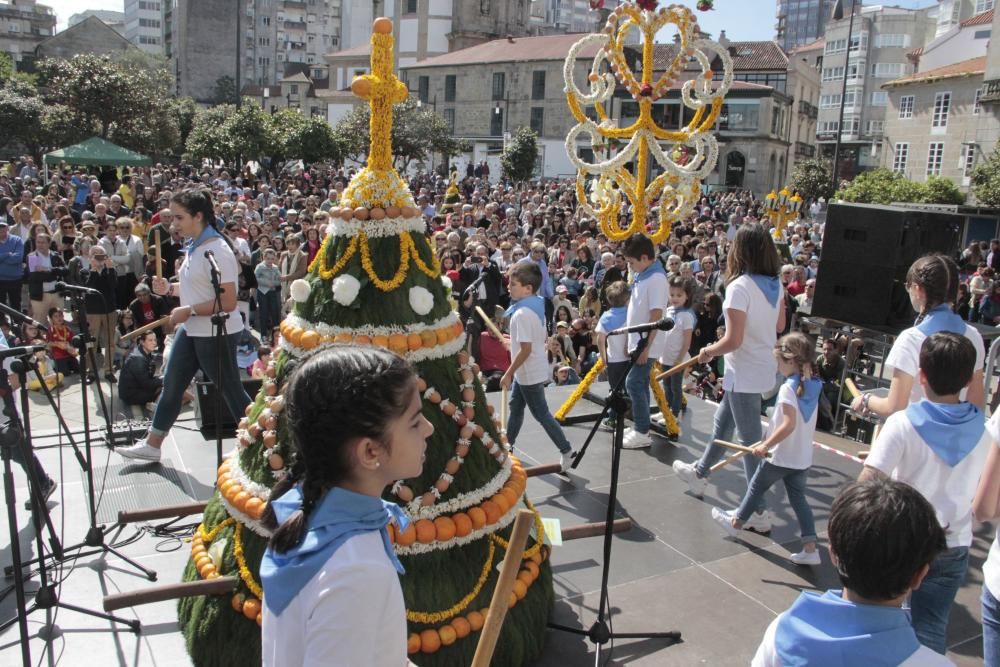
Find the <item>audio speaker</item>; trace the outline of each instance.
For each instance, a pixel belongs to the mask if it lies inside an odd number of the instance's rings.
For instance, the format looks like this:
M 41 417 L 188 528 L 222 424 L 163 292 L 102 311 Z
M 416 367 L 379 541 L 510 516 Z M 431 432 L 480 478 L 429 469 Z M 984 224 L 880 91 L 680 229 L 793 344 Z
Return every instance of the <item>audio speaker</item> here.
M 962 217 L 935 211 L 911 210 L 899 207 L 846 204 L 834 204 L 829 207 L 812 311 L 812 315 L 870 327 L 900 330 L 911 325 L 915 317 L 905 287 L 906 272 L 915 260 L 926 254 L 939 253 L 954 257 L 960 249 Z
M 233 438 L 238 421 L 244 415 L 232 416 L 222 396 L 219 396 L 215 386 L 211 381 L 198 381 L 196 385 L 197 393 L 195 407 L 195 418 L 197 427 L 205 438 L 212 439 L 217 438 L 217 429 L 221 429 L 223 438 Z M 261 380 L 252 378 L 243 378 L 242 383 L 245 390 L 252 399 L 259 393 L 262 384 Z

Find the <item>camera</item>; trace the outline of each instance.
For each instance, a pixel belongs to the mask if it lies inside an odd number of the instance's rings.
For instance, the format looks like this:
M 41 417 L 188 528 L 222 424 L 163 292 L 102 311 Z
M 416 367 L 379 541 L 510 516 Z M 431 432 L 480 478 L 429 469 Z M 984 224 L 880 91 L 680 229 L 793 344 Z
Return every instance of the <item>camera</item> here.
M 52 267 L 51 272 L 54 278 L 61 280 L 68 278 L 69 274 L 69 269 L 66 267 Z

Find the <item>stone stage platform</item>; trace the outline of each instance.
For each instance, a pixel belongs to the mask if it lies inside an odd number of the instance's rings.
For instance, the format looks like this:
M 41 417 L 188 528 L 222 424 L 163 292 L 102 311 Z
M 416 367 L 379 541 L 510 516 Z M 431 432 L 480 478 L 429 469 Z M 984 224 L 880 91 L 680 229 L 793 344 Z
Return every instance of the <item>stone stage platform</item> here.
M 681 418 L 682 436 L 676 444 L 657 438 L 649 450 L 623 451 L 617 517 L 632 517 L 634 528 L 614 536 L 609 598 L 615 632 L 681 631 L 684 642 L 668 647 L 658 640 L 621 640 L 601 652 L 614 665 L 748 665 L 767 624 L 802 592 L 838 586 L 824 543 L 828 508 L 839 487 L 859 474 L 857 462 L 817 447 L 808 493 L 821 539 L 822 567 L 795 567 L 786 557 L 798 548 L 796 523 L 780 486 L 768 496 L 777 520 L 770 538 L 746 532 L 740 541 L 726 540 L 710 518 L 711 506 L 732 508 L 746 487 L 740 463 L 716 474 L 702 501 L 692 497 L 670 467 L 674 460 L 692 461 L 699 455 L 710 435 L 714 406 L 689 397 L 689 409 Z M 120 610 L 118 615 L 143 622 L 140 636 L 123 627 L 63 609 L 54 616 L 62 634 L 48 643 L 37 636 L 47 618 L 37 611 L 28 618 L 34 665 L 190 665 L 176 621 L 175 601 Z M 600 431 L 580 466 L 566 477 L 550 475 L 529 479 L 528 492 L 544 517 L 558 518 L 564 526 L 604 520 L 609 486 L 611 433 Z M 552 560 L 557 600 L 552 621 L 587 629 L 596 618 L 602 559 L 602 537 L 574 540 L 554 549 Z M 215 444 L 196 431 L 188 410 L 167 443 L 164 461 L 178 472 L 155 480 L 171 494 L 201 500 L 209 498 L 214 480 Z M 63 602 L 98 610 L 105 594 L 144 588 L 151 583 L 118 558 L 92 556 L 58 569 Z M 46 437 L 39 457 L 62 485 L 50 505 L 56 527 L 68 545 L 82 540 L 87 524 L 85 487 L 70 448 Z M 982 581 L 981 568 L 993 531 L 985 525 L 977 531 L 969 577 L 953 609 L 949 631 L 950 656 L 959 666 L 982 664 L 978 598 Z M 127 525 L 121 536 L 121 552 L 158 572 L 158 582 L 178 582 L 189 552 L 186 543 L 149 525 Z M 537 665 L 548 667 L 594 664 L 594 647 L 583 637 L 550 630 L 545 651 Z M 123 484 L 138 478 L 142 466 L 123 465 L 122 459 L 99 444 L 94 450 L 98 489 L 104 488 L 102 515 Z M 528 414 L 516 449 L 527 465 L 556 462 L 559 453 Z M 36 554 L 29 516 L 22 506 L 25 490 L 23 473 L 15 468 L 19 534 L 26 559 Z M 0 635 L 0 665 L 20 665 L 19 636 L 15 625 Z M 583 443 L 590 425 L 578 423 L 565 429 L 575 448 Z M 553 387 L 546 392 L 553 412 L 573 387 Z M 12 589 L 0 601 L 0 621 L 14 615 L 15 601 Z M 857 444 L 821 435 L 824 444 L 849 453 L 857 452 Z M 69 391 L 63 405 L 76 428 L 80 407 Z M 10 564 L 9 539 L 2 539 L 0 564 Z M 592 413 L 600 408 L 583 400 L 573 414 Z M 32 407 L 44 425 L 47 406 Z M 28 583 L 29 592 L 37 588 L 37 577 Z M 597 385 L 594 392 L 601 396 L 607 387 Z

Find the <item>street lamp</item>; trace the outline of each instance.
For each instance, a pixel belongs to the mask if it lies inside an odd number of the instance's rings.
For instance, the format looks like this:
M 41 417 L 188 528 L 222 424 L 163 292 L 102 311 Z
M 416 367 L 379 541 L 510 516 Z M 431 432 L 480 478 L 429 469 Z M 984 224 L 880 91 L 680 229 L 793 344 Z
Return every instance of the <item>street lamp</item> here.
M 798 219 L 803 201 L 796 191 L 793 195 L 785 185 L 780 192 L 771 191 L 765 198 L 765 207 L 769 216 L 775 223 L 773 235 L 776 241 L 783 240 L 784 228 L 790 220 Z
M 436 94 L 432 101 L 428 103 L 432 108 L 432 111 L 436 113 Z M 418 97 L 416 104 L 418 109 L 423 107 L 425 103 Z
M 839 111 L 839 117 L 834 150 L 832 183 L 834 193 L 839 189 L 838 171 L 844 119 L 846 92 L 851 59 L 851 49 L 855 11 L 857 0 L 851 0 L 851 13 L 848 32 L 844 71 L 842 82 Z M 842 19 L 842 6 L 839 2 L 834 13 L 833 19 Z M 859 63 L 860 57 L 861 44 L 859 39 Z M 840 15 L 837 15 L 839 9 Z
M 262 110 L 266 111 L 267 107 L 268 100 L 270 95 L 270 88 L 268 85 L 264 85 L 262 95 Z

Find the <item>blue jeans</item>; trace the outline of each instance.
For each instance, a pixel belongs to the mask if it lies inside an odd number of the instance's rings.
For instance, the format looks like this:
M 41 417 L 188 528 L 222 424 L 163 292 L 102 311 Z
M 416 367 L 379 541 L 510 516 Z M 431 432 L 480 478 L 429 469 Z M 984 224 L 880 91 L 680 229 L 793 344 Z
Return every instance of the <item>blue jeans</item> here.
M 648 433 L 650 426 L 650 373 L 654 360 L 648 358 L 645 364 L 635 363 L 626 378 L 626 389 L 631 402 L 631 407 L 634 431 L 643 434 Z
M 765 461 L 758 468 L 751 481 L 748 490 L 736 512 L 736 518 L 744 523 L 763 499 L 767 490 L 779 480 L 783 480 L 790 504 L 799 522 L 801 539 L 804 544 L 816 542 L 816 534 L 813 514 L 805 495 L 809 469 L 797 469 L 777 466 Z
M 609 387 L 612 390 L 618 386 L 619 382 L 622 382 L 625 378 L 626 371 L 628 367 L 628 361 L 622 361 L 620 362 L 611 362 L 607 364 L 607 371 Z M 613 418 L 615 414 L 613 411 L 610 413 Z
M 966 579 L 969 556 L 968 547 L 953 547 L 940 554 L 930 565 L 930 570 L 918 589 L 914 590 L 910 596 L 910 608 L 912 625 L 921 644 L 941 654 L 946 654 L 946 632 L 950 610 L 959 589 Z
M 983 640 L 983 654 L 986 667 L 1000 667 L 1000 602 L 990 592 L 985 583 L 982 588 L 982 594 L 981 598 L 982 608 Z
M 713 443 L 717 439 L 731 441 L 734 433 L 738 432 L 738 442 L 745 446 L 752 446 L 762 439 L 762 427 L 760 419 L 761 395 L 757 393 L 727 392 L 726 391 L 715 414 L 711 440 L 701 458 L 694 466 L 698 477 L 705 477 L 709 475 L 711 466 L 718 462 L 726 452 L 725 448 Z M 751 455 L 742 457 L 748 488 L 761 461 Z M 765 508 L 764 497 L 760 496 L 755 512 L 762 512 Z
M 507 424 L 507 436 L 509 444 L 513 447 L 523 423 L 525 405 L 534 417 L 541 425 L 551 440 L 563 454 L 571 452 L 572 448 L 562 429 L 549 410 L 544 392 L 544 383 L 529 385 L 522 385 L 514 380 L 509 400 L 509 412 Z
M 684 373 L 680 372 L 666 378 L 662 381 L 668 405 L 674 416 L 677 417 L 682 407 L 682 394 Z
M 265 293 L 257 292 L 258 309 L 257 315 L 258 321 L 258 328 L 264 340 L 269 340 L 271 330 L 280 323 L 281 317 L 281 294 L 280 289 L 272 289 Z
M 179 415 L 183 395 L 199 368 L 203 370 L 221 392 L 228 408 L 237 422 L 243 416 L 246 406 L 252 402 L 242 384 L 236 358 L 236 349 L 241 333 L 228 334 L 225 338 L 221 367 L 222 375 L 217 378 L 219 366 L 218 343 L 214 336 L 189 336 L 183 326 L 177 330 L 164 374 L 163 387 L 153 415 L 150 432 L 165 436 Z

